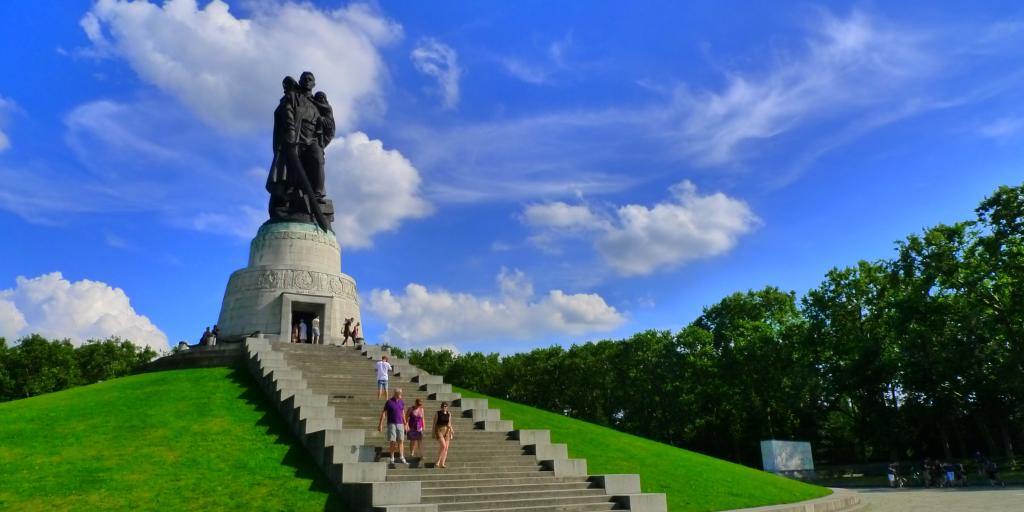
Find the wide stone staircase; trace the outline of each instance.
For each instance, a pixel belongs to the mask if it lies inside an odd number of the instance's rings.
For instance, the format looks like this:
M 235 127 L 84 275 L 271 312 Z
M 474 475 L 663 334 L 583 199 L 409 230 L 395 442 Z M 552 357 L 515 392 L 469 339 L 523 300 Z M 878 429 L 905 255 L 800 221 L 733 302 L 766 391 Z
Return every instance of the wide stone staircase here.
M 587 476 L 586 460 L 568 458 L 567 445 L 551 443 L 547 430 L 517 430 L 483 399 L 461 398 L 441 376 L 427 374 L 401 359 L 392 359 L 391 390 L 402 387 L 407 407 L 418 397 L 424 401 L 426 427 L 421 454 L 411 457 L 406 443 L 406 464 L 390 463 L 385 434 L 376 431 L 384 401 L 377 398 L 374 362 L 384 352 L 377 346 L 348 347 L 279 343 L 251 337 L 245 343 L 250 370 L 353 511 L 428 512 L 458 511 L 469 512 L 519 512 L 631 510 L 641 512 L 666 512 L 665 494 L 641 494 L 638 475 Z M 446 468 L 434 467 L 439 446 L 432 436 L 432 418 L 442 401 L 449 401 L 455 432 Z

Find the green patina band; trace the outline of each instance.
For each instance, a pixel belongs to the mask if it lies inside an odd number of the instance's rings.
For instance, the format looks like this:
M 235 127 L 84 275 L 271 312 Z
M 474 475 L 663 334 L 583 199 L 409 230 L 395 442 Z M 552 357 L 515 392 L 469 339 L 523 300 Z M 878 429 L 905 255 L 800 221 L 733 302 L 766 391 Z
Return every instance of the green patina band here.
M 314 224 L 291 222 L 280 222 L 276 223 L 266 223 L 261 226 L 258 231 L 252 242 L 253 247 L 260 245 L 265 241 L 269 239 L 279 239 L 283 238 L 302 239 L 318 242 L 340 249 L 338 242 L 334 233 L 329 231 L 324 231 Z

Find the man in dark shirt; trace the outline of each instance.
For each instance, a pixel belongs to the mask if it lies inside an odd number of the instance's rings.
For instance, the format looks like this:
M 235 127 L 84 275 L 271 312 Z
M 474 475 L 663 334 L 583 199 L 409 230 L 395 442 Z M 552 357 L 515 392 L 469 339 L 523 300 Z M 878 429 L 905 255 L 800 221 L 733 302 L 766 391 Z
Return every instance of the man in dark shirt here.
M 395 463 L 395 452 L 398 451 L 400 457 L 399 462 L 403 464 L 407 463 L 404 454 L 404 446 L 405 434 L 409 429 L 408 422 L 405 414 L 404 401 L 402 400 L 403 392 L 401 389 L 396 389 L 392 397 L 386 401 L 380 417 L 378 428 L 378 432 L 384 432 L 385 420 L 387 421 L 387 438 L 389 442 L 390 459 L 390 463 Z

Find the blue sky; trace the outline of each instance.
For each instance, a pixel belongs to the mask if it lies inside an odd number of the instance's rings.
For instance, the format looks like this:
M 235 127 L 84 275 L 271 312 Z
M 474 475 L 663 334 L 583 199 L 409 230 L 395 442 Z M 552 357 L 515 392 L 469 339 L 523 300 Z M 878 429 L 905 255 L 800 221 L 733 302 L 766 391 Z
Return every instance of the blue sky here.
M 0 2 L 0 225 L 6 242 L 0 254 L 0 335 L 12 339 L 33 331 L 78 340 L 119 334 L 159 348 L 182 339 L 191 341 L 216 320 L 228 275 L 246 264 L 249 240 L 265 216 L 271 121 L 282 76 L 312 69 L 335 107 L 340 135 L 328 149 L 328 192 L 340 209 L 336 230 L 343 247 L 342 269 L 358 282 L 367 338 L 412 347 L 442 346 L 509 353 L 544 346 L 620 337 L 649 328 L 678 330 L 728 293 L 772 285 L 804 294 L 832 267 L 891 256 L 893 242 L 929 225 L 968 219 L 977 203 L 1000 184 L 1020 184 L 1024 141 L 1024 11 L 1016 2 L 783 3 L 571 2 L 374 3 L 245 1 L 91 2 L 21 1 Z

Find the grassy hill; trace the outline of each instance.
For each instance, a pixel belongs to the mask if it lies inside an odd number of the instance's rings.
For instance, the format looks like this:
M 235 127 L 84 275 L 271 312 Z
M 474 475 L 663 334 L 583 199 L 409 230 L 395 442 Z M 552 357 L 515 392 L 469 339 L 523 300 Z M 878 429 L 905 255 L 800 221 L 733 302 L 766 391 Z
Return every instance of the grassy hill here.
M 0 405 L 0 509 L 27 511 L 72 510 L 340 510 L 340 504 L 329 492 L 329 486 L 315 466 L 244 372 L 222 368 L 172 371 L 134 376 Z M 764 473 L 517 404 L 491 399 L 504 418 L 515 420 L 517 428 L 551 428 L 554 442 L 568 442 L 571 456 L 588 458 L 590 473 L 640 473 L 646 491 L 667 492 L 671 511 L 712 510 L 794 501 L 827 494 L 827 490 L 774 477 Z
M 830 494 L 828 489 L 775 476 L 771 474 L 603 427 L 534 408 L 457 388 L 463 396 L 487 398 L 489 407 L 500 409 L 502 419 L 512 419 L 517 429 L 550 429 L 552 442 L 568 444 L 570 457 L 587 459 L 589 474 L 640 473 L 643 492 L 666 492 L 670 511 L 712 511 L 800 501 Z
M 323 510 L 331 499 L 328 483 L 302 448 L 293 444 L 292 434 L 244 372 L 222 368 L 146 373 L 0 405 L 0 510 L 39 511 L 66 510 L 136 511 L 141 510 Z

